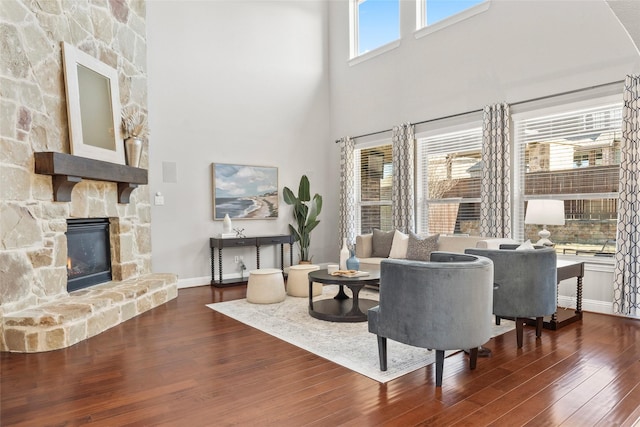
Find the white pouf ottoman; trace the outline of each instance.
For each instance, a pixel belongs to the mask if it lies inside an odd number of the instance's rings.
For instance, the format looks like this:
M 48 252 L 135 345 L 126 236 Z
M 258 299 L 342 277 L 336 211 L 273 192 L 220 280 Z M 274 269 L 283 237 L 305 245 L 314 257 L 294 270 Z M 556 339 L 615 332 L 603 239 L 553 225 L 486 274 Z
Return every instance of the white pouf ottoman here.
M 283 275 L 281 270 L 272 268 L 270 269 L 263 269 L 251 270 L 249 273 L 246 296 L 247 302 L 258 304 L 268 304 L 282 302 L 286 296 Z
M 308 277 L 308 273 L 319 269 L 319 265 L 305 264 L 301 264 L 299 265 L 294 265 L 290 267 L 287 282 L 287 294 L 296 297 L 308 297 L 309 286 Z M 317 296 L 322 294 L 323 288 L 322 284 L 313 282 L 313 296 Z

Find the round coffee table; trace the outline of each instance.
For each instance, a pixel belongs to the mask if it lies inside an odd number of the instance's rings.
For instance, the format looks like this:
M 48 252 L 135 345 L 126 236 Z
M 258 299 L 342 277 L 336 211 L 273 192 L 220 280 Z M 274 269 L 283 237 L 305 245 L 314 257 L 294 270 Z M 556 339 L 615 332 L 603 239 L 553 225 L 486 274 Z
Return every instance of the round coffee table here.
M 310 272 L 308 276 L 309 278 L 309 313 L 312 317 L 323 320 L 337 322 L 362 322 L 367 320 L 367 311 L 374 306 L 378 305 L 378 301 L 359 298 L 359 294 L 362 288 L 368 284 L 379 284 L 380 276 L 380 272 L 370 272 L 367 276 L 353 277 L 331 276 L 327 270 L 323 269 Z M 331 299 L 313 300 L 312 290 L 313 282 L 324 284 L 335 284 L 339 285 L 339 290 L 336 296 Z M 344 286 L 347 286 L 352 292 L 354 298 L 350 298 L 344 291 Z

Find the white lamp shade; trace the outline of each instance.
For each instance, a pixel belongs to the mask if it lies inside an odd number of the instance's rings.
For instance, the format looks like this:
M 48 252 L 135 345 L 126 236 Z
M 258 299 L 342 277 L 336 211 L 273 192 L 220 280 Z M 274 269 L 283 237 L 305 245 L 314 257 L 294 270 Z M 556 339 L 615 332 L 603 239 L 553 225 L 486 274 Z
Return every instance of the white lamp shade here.
M 560 200 L 529 200 L 525 217 L 525 224 L 554 225 L 565 225 L 564 205 L 564 201 Z

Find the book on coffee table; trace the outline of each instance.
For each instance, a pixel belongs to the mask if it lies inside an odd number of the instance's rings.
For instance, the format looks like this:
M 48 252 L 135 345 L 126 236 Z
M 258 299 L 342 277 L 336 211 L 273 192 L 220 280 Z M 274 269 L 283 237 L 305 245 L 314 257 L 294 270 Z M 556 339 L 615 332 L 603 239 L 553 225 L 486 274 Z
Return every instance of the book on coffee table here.
M 336 271 L 331 273 L 332 276 L 349 277 L 347 278 L 356 277 L 361 277 L 369 275 L 369 272 L 354 270 L 338 270 Z

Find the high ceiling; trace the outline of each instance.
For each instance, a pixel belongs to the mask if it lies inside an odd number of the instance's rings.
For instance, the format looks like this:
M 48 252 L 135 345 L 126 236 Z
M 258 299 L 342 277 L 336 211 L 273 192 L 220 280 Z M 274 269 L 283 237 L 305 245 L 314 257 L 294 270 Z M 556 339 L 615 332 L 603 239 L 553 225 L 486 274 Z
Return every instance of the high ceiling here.
M 607 2 L 618 19 L 630 36 L 635 45 L 640 55 L 640 1 L 634 0 L 607 0 Z

